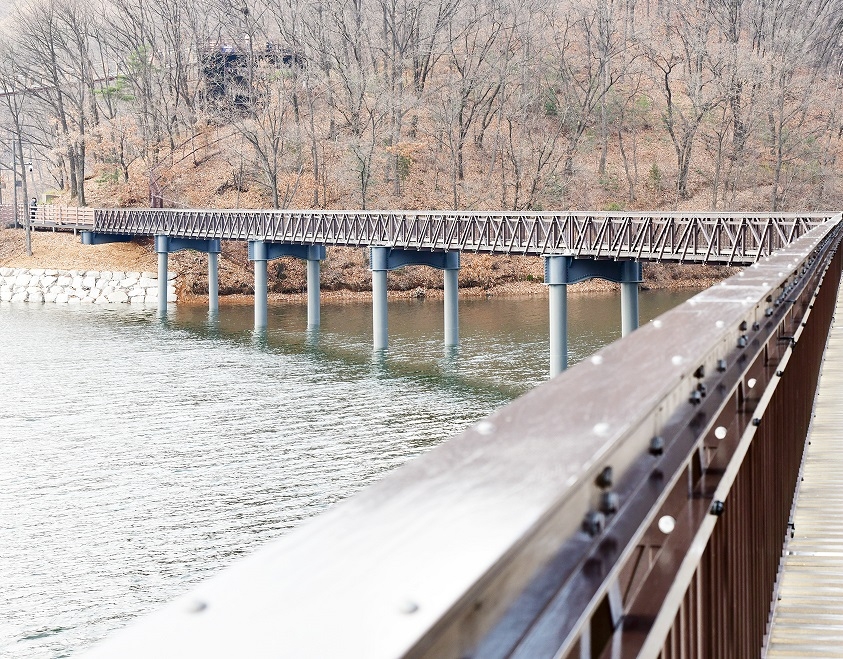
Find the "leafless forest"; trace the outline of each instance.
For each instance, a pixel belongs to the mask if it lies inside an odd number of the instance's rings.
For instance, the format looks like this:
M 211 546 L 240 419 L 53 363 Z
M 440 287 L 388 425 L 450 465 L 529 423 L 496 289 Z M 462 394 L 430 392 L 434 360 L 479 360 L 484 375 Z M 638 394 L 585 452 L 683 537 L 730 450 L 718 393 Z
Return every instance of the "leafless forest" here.
M 22 0 L 7 13 L 0 42 L 0 165 L 8 169 L 16 160 L 25 198 L 33 187 L 56 190 L 72 203 L 90 203 L 96 194 L 108 194 L 120 203 L 148 205 L 150 192 L 166 204 L 261 205 L 278 207 L 439 208 L 542 210 L 595 207 L 598 211 L 654 207 L 732 210 L 786 210 L 839 207 L 843 200 L 838 164 L 843 136 L 843 0 L 160 0 Z M 202 199 L 190 193 L 204 184 Z M 32 175 L 22 163 L 35 163 Z

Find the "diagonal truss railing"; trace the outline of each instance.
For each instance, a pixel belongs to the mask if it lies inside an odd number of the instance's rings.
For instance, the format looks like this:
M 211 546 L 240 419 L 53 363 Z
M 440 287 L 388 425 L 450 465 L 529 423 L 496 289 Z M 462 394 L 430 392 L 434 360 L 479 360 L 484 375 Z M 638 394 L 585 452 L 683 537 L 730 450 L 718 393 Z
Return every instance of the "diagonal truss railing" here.
M 95 232 L 241 240 L 264 240 L 290 243 L 353 246 L 384 245 L 408 249 L 461 251 L 519 255 L 543 255 L 564 253 L 583 258 L 628 259 L 695 263 L 750 264 L 793 242 L 812 228 L 829 220 L 833 213 L 619 213 L 615 212 L 525 213 L 503 213 L 456 211 L 285 211 L 189 209 L 95 209 Z

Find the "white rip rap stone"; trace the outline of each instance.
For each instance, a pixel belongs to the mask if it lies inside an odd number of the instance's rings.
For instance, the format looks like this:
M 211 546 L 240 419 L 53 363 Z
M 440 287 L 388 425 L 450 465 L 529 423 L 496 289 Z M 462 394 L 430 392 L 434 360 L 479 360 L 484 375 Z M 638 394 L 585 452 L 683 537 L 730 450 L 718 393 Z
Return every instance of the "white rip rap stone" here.
M 70 299 L 68 295 L 64 293 L 60 293 L 56 295 L 55 299 L 55 303 L 58 304 L 66 304 L 68 303 Z
M 143 288 L 157 288 L 158 284 L 158 280 L 144 276 L 139 279 L 139 285 Z
M 56 300 L 58 294 L 56 293 L 48 292 L 43 294 L 43 301 L 46 303 L 54 303 Z
M 25 302 L 27 299 L 27 294 L 24 290 L 23 292 L 16 293 L 12 296 L 11 301 L 12 302 Z
M 108 301 L 112 303 L 124 303 L 129 300 L 129 296 L 123 291 L 118 290 L 110 293 L 107 296 Z

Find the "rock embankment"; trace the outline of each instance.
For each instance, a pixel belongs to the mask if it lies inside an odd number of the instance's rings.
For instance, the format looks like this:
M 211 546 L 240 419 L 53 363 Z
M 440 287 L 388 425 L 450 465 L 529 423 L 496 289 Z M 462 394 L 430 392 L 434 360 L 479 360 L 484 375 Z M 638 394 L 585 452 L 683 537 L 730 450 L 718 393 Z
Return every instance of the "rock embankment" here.
M 0 301 L 15 302 L 70 304 L 90 304 L 127 303 L 138 305 L 158 306 L 158 279 L 156 273 L 147 272 L 99 271 L 12 268 L 0 268 Z M 176 274 L 171 272 L 168 276 L 168 302 L 176 302 Z

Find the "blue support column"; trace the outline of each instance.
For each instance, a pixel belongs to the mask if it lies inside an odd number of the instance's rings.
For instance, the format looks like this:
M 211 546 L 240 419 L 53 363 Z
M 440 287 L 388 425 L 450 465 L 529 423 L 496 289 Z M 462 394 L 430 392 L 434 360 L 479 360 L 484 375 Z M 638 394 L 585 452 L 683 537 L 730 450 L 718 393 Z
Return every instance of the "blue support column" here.
M 168 274 L 168 254 L 186 249 L 207 253 L 209 261 L 209 309 L 215 312 L 218 308 L 218 255 L 221 250 L 220 239 L 199 239 L 172 237 L 165 235 L 156 235 L 155 240 L 155 249 L 158 255 L 158 315 L 166 315 L 167 304 Z M 94 241 L 103 239 L 98 237 L 105 234 L 93 234 L 87 239 L 92 242 L 86 242 L 86 237 L 83 232 L 83 244 L 102 244 Z
M 444 270 L 444 344 L 450 346 L 459 344 L 458 298 L 458 268 Z
M 318 327 L 321 322 L 320 278 L 320 259 L 308 259 L 306 260 L 307 266 L 307 292 L 308 306 L 307 308 L 308 328 Z
M 550 355 L 550 377 L 552 378 L 562 373 L 567 367 L 567 348 L 568 344 L 567 329 L 567 268 L 571 258 L 563 255 L 552 255 L 545 257 L 545 283 L 549 288 L 549 333 Z
M 638 285 L 642 280 L 641 262 L 579 259 L 566 255 L 551 255 L 545 257 L 545 282 L 550 288 L 550 374 L 552 378 L 567 368 L 567 285 L 594 278 L 599 278 L 621 284 L 622 318 L 622 335 L 624 336 L 638 327 Z
M 638 290 L 639 284 L 642 280 L 642 266 L 640 262 L 626 261 L 622 263 L 621 294 L 621 308 L 622 336 L 626 336 L 639 327 L 639 301 Z
M 267 244 L 262 241 L 249 241 L 249 257 L 254 263 L 254 276 L 255 280 L 254 293 L 254 324 L 256 329 L 262 329 L 267 326 L 268 306 L 267 263 Z
M 387 349 L 388 340 L 387 288 L 387 279 L 389 248 L 381 246 L 372 246 L 370 250 L 370 266 L 372 273 L 372 291 L 373 299 L 372 303 L 373 317 L 373 346 L 375 351 Z
M 445 271 L 444 289 L 445 295 L 445 345 L 455 345 L 458 341 L 458 272 L 460 265 L 460 251 L 435 252 L 403 249 L 384 246 L 371 246 L 370 251 L 370 268 L 372 272 L 373 307 L 373 330 L 375 351 L 387 348 L 387 307 L 386 272 L 409 265 L 423 265 L 440 269 Z
M 155 247 L 158 257 L 158 303 L 157 310 L 160 317 L 166 316 L 167 310 L 168 267 L 169 237 L 165 235 L 155 235 Z
M 308 326 L 317 327 L 320 323 L 320 261 L 326 259 L 326 247 L 322 245 L 313 245 L 259 241 L 248 241 L 248 258 L 255 263 L 255 328 L 262 328 L 267 326 L 267 262 L 285 256 L 289 256 L 307 261 Z
M 219 252 L 208 252 L 208 295 L 209 311 L 214 312 L 218 311 L 219 307 L 219 280 L 218 276 L 219 270 Z

